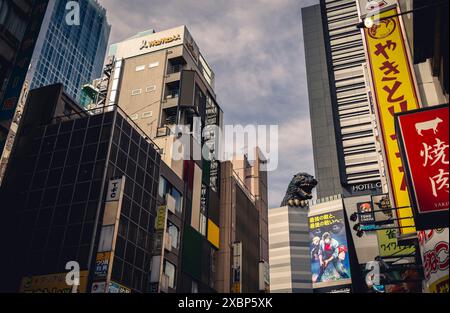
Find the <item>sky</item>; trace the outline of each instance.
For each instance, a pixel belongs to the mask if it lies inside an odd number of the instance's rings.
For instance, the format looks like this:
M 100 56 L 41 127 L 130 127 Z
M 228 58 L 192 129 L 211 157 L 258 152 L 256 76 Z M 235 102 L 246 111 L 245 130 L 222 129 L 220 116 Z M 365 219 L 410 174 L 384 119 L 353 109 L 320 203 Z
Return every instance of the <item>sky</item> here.
M 279 207 L 289 183 L 295 174 L 301 172 L 314 173 L 311 133 L 309 118 L 308 98 L 301 16 L 301 8 L 318 3 L 318 0 L 129 0 L 99 0 L 107 10 L 108 20 L 112 27 L 109 44 L 119 42 L 141 31 L 149 29 L 160 31 L 182 25 L 186 25 L 207 61 L 215 72 L 215 89 L 218 102 L 224 112 L 224 124 L 259 125 L 279 125 L 279 163 L 277 171 L 268 172 L 269 208 Z

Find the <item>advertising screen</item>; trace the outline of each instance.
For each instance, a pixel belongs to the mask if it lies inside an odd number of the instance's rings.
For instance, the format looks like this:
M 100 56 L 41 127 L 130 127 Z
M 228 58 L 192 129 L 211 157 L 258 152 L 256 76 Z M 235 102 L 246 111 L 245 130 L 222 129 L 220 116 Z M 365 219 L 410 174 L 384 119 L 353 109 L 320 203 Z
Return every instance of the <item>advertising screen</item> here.
M 319 288 L 342 285 L 351 283 L 350 264 L 344 216 L 344 212 L 342 208 L 341 210 L 317 214 L 309 216 L 310 232 L 310 246 L 311 260 L 312 280 L 314 288 Z

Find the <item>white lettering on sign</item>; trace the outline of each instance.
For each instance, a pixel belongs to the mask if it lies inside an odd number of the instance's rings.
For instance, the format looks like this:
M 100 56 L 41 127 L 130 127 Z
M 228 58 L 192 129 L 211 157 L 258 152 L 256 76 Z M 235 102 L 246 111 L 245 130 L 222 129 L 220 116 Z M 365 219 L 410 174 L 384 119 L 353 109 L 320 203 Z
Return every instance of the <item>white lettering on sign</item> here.
M 376 182 L 378 183 L 373 183 L 354 185 L 353 184 L 352 189 L 354 192 L 363 191 L 375 189 L 381 189 L 382 187 L 382 183 L 380 182 Z

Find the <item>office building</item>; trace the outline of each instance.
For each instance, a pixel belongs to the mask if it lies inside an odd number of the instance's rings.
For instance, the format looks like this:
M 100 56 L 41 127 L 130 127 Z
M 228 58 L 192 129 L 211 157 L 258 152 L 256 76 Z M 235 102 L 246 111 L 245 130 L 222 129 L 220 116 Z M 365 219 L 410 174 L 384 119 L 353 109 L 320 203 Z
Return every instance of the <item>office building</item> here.
M 27 73 L 38 38 L 40 29 L 47 9 L 48 0 L 30 1 L 10 1 L 2 0 L 0 3 L 0 184 L 13 145 L 25 99 L 24 100 L 23 86 L 26 90 L 29 86 L 29 81 L 26 80 Z
M 2 245 L 11 252 L 2 258 L 2 290 L 16 292 L 72 292 L 63 279 L 67 273 L 66 264 L 72 261 L 79 263 L 81 274 L 80 292 L 146 292 L 148 287 L 159 181 L 160 156 L 154 143 L 118 108 L 94 115 L 85 112 L 63 92 L 63 86 L 59 84 L 34 90 L 30 93 L 16 147 L 1 190 L 2 237 Z
M 161 149 L 162 160 L 169 171 L 162 173 L 162 194 L 163 205 L 169 207 L 173 197 L 179 201 L 178 209 L 173 211 L 167 209 L 167 220 L 177 228 L 170 228 L 179 233 L 179 248 L 154 254 L 153 268 L 158 270 L 160 264 L 175 276 L 170 282 L 168 292 L 211 292 L 215 291 L 216 253 L 219 248 L 219 224 L 220 164 L 218 158 L 207 160 L 201 156 L 200 149 L 204 143 L 209 146 L 212 155 L 218 148 L 218 136 L 212 131 L 208 131 L 209 137 L 202 137 L 203 130 L 222 126 L 223 113 L 216 101 L 214 89 L 214 74 L 186 27 L 182 26 L 159 32 L 152 30 L 142 32 L 110 47 L 110 71 L 106 94 L 102 94 L 105 105 L 119 105 L 130 117 Z M 183 127 L 185 125 L 184 133 L 187 145 L 193 149 L 186 149 L 181 159 L 174 157 L 174 146 L 177 140 L 175 126 Z M 161 292 L 167 284 L 167 273 L 153 271 L 151 280 L 153 292 Z M 170 198 L 164 194 L 164 190 L 170 193 Z
M 339 1 L 321 0 L 319 5 L 303 8 L 302 12 L 309 97 L 316 176 L 319 183 L 317 190 L 318 198 L 342 194 L 346 196 L 378 193 L 382 191 L 383 183 L 383 175 L 380 164 L 381 151 L 376 138 L 375 119 L 368 93 L 368 84 L 365 74 L 365 55 L 361 32 L 356 26 L 359 22 L 356 0 L 343 0 Z
M 57 83 L 62 83 L 68 95 L 77 101 L 80 100 L 82 86 L 100 76 L 103 66 L 111 27 L 108 23 L 105 9 L 95 0 L 85 0 L 77 1 L 80 9 L 80 16 L 79 25 L 68 24 L 66 17 L 69 12 L 66 8 L 67 1 L 57 1 L 51 0 L 49 4 L 40 34 L 37 47 L 33 61 L 33 66 L 30 71 L 30 88 L 33 89 Z
M 79 21 L 66 18 L 73 13 L 66 9 L 67 0 L 63 1 L 51 0 L 36 0 L 34 1 L 2 1 L 2 14 L 6 24 L 5 36 L 9 28 L 13 32 L 13 36 L 7 36 L 9 43 L 1 46 L 6 48 L 10 45 L 19 45 L 14 42 L 14 36 L 23 37 L 26 44 L 21 48 L 21 54 L 12 59 L 16 64 L 13 70 L 9 69 L 6 73 L 12 72 L 13 78 L 2 81 L 3 86 L 0 92 L 0 100 L 2 104 L 2 109 L 0 115 L 1 130 L 0 139 L 0 153 L 2 153 L 0 168 L 0 184 L 5 169 L 7 165 L 10 152 L 13 147 L 16 133 L 26 101 L 27 91 L 33 89 L 61 82 L 65 87 L 67 94 L 75 100 L 80 101 L 82 86 L 101 74 L 109 37 L 110 27 L 107 22 L 105 10 L 94 0 L 82 0 L 76 2 L 79 8 Z M 32 18 L 26 19 L 19 11 L 24 9 Z M 2 151 L 5 145 L 6 149 Z
M 168 292 L 210 292 L 219 291 L 228 292 L 257 291 L 266 289 L 266 285 L 260 284 L 260 275 L 267 266 L 268 259 L 267 236 L 267 176 L 259 170 L 262 158 L 258 157 L 257 164 L 246 168 L 241 164 L 234 165 L 254 197 L 246 202 L 246 193 L 240 193 L 240 207 L 235 208 L 241 215 L 235 221 L 244 232 L 233 230 L 230 234 L 231 220 L 222 218 L 222 198 L 227 195 L 223 189 L 223 172 L 225 168 L 219 161 L 218 155 L 221 145 L 215 127 L 221 128 L 223 124 L 223 112 L 217 103 L 214 88 L 215 75 L 186 27 L 181 26 L 163 31 L 147 30 L 121 42 L 112 45 L 109 54 L 111 61 L 107 66 L 110 70 L 105 76 L 111 77 L 106 84 L 94 84 L 85 91 L 93 91 L 105 105 L 119 105 L 148 135 L 161 148 L 162 162 L 161 169 L 162 183 L 172 193 L 168 196 L 161 193 L 162 205 L 170 206 L 173 198 L 181 200 L 177 210 L 167 210 L 167 218 L 174 232 L 178 233 L 180 247 L 154 254 L 154 264 L 167 264 L 168 271 L 177 273 L 170 281 Z M 230 242 L 232 232 L 234 237 L 237 231 L 244 241 L 242 253 L 247 257 L 247 284 L 233 290 L 232 276 L 222 277 L 223 273 L 231 274 L 232 266 L 231 260 L 223 259 L 224 253 L 231 257 L 230 247 L 236 242 Z M 190 151 L 185 150 L 181 161 L 175 157 L 176 135 L 183 125 Z M 161 292 L 161 286 L 166 286 L 168 278 L 164 271 L 159 275 L 153 271 L 152 280 L 153 291 Z M 204 146 L 208 146 L 211 158 L 206 160 L 199 150 Z M 248 222 L 258 226 L 250 235 L 243 225 Z M 107 84 L 107 93 L 101 92 Z M 223 207 L 226 212 L 232 208 Z M 225 178 L 231 176 L 227 171 Z
M 256 149 L 256 160 L 251 164 L 246 156 L 232 161 L 223 162 L 221 166 L 220 224 L 220 249 L 218 253 L 217 291 L 224 293 L 246 293 L 269 292 L 270 288 L 269 273 L 269 261 L 267 219 L 267 173 L 261 170 L 261 165 L 264 159 L 260 151 Z

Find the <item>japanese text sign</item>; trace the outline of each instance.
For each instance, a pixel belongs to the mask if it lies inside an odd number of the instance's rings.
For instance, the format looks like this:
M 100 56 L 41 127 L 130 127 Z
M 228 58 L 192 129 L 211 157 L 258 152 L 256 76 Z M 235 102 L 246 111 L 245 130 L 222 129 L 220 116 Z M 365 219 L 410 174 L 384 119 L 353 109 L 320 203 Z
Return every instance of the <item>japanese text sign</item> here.
M 414 222 L 407 187 L 404 167 L 401 159 L 395 126 L 394 117 L 396 113 L 419 109 L 419 103 L 410 61 L 407 53 L 399 17 L 396 9 L 391 9 L 380 14 L 380 21 L 370 29 L 365 29 L 364 33 L 367 55 L 370 66 L 371 77 L 376 105 L 380 131 L 383 142 L 389 180 L 390 189 L 394 207 L 398 208 L 397 213 L 402 234 L 415 233 Z

